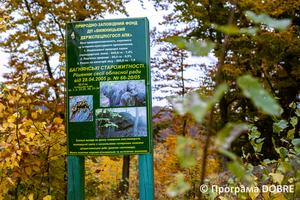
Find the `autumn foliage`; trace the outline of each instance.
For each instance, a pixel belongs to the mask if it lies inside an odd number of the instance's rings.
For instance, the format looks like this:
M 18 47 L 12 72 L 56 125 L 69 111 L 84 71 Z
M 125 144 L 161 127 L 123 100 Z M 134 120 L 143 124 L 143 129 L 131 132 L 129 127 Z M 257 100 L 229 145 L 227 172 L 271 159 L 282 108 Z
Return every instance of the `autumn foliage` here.
M 40 100 L 30 98 L 27 93 L 19 84 L 11 85 L 2 85 L 1 93 L 0 114 L 1 118 L 0 157 L 1 160 L 0 165 L 0 199 L 51 199 L 51 196 L 61 199 L 65 196 L 67 179 L 66 172 L 66 146 L 65 127 L 62 119 L 58 117 L 58 113 L 62 111 L 64 107 L 57 103 L 53 111 L 44 111 L 40 108 L 36 108 L 32 102 Z M 26 81 L 26 73 L 23 77 L 19 77 L 22 81 Z

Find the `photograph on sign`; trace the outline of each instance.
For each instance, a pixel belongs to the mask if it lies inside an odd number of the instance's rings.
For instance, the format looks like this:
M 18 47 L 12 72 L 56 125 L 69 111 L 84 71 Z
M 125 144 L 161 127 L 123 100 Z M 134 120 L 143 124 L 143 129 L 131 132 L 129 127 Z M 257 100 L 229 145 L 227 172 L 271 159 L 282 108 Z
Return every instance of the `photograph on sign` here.
M 93 119 L 93 97 L 92 95 L 88 95 L 86 96 L 73 96 L 69 97 L 69 104 L 70 108 L 69 109 L 69 113 L 71 113 L 69 120 L 71 122 L 75 122 L 92 121 Z
M 108 107 L 129 106 L 145 106 L 146 104 L 145 82 L 145 80 L 131 80 L 127 81 L 116 81 L 100 82 L 100 107 Z
M 119 19 L 71 22 L 66 24 L 66 65 L 67 105 L 67 155 L 116 155 L 147 154 L 151 152 L 152 146 L 152 140 L 151 91 L 150 63 L 149 30 L 149 23 L 147 18 L 129 18 L 125 19 Z
M 146 107 L 130 107 L 126 108 L 112 108 L 96 109 L 96 138 L 103 138 L 124 137 L 147 137 L 147 124 L 146 111 Z

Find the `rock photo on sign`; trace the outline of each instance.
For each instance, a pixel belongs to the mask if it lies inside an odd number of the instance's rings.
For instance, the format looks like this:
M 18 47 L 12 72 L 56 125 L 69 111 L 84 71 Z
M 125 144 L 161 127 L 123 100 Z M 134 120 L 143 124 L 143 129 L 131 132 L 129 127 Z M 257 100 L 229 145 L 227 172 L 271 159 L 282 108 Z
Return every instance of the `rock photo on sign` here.
M 100 82 L 100 107 L 118 107 L 125 106 L 123 107 L 134 106 L 144 106 L 146 105 L 145 84 L 145 80 L 131 80 L 127 81 L 118 81 Z
M 103 138 L 126 137 L 147 137 L 147 126 L 146 107 L 130 107 L 128 108 L 110 108 L 96 109 L 95 113 L 96 117 L 95 124 L 96 122 L 96 138 Z

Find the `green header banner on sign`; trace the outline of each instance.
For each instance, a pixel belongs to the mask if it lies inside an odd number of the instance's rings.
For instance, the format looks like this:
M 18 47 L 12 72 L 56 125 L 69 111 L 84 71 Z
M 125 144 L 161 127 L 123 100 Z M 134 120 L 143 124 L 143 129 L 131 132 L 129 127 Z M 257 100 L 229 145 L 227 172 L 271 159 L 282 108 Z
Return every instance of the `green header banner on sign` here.
M 73 156 L 84 155 L 116 155 L 147 154 L 151 152 L 151 99 L 149 37 L 149 23 L 147 18 L 129 18 L 125 19 L 105 20 L 74 22 L 66 24 L 66 55 L 67 105 L 67 154 Z

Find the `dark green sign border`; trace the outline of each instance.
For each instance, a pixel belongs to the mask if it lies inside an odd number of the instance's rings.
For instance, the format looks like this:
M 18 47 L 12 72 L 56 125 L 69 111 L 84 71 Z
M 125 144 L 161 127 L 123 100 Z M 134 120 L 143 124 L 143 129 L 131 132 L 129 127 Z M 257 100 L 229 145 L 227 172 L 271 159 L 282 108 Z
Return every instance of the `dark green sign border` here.
M 113 155 L 126 155 L 149 154 L 152 150 L 152 122 L 150 53 L 149 40 L 149 23 L 147 18 L 129 18 L 125 19 L 101 20 L 92 21 L 72 22 L 66 24 L 66 63 L 67 97 L 66 101 L 67 109 L 67 155 L 72 156 Z M 109 94 L 114 94 L 114 87 L 118 89 L 127 87 L 127 91 L 122 94 L 120 101 L 116 102 L 112 101 L 119 98 L 112 98 Z M 132 128 L 126 128 L 125 124 L 118 121 L 111 121 L 115 118 L 126 118 Z M 145 111 L 146 116 L 140 115 L 138 118 L 134 116 L 134 109 L 137 114 Z M 134 134 L 129 131 L 135 129 L 135 123 L 139 125 Z M 106 91 L 106 96 L 103 94 L 104 88 L 111 88 Z M 140 85 L 144 83 L 144 90 Z M 107 119 L 112 120 L 108 123 L 103 121 L 108 121 Z M 138 88 L 134 92 L 132 88 Z M 111 116 L 117 113 L 116 117 Z M 124 129 L 120 128 L 124 125 Z M 145 125 L 146 130 L 143 129 Z

